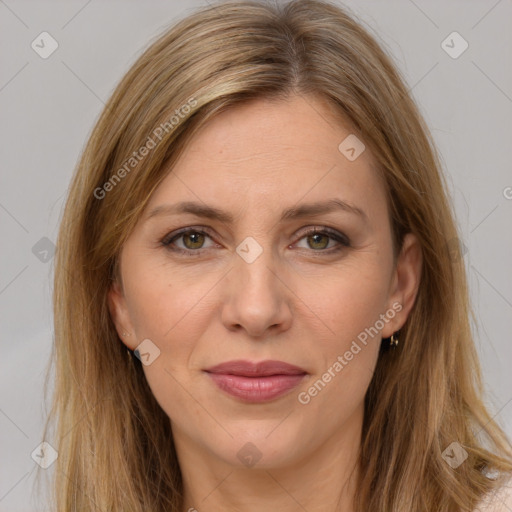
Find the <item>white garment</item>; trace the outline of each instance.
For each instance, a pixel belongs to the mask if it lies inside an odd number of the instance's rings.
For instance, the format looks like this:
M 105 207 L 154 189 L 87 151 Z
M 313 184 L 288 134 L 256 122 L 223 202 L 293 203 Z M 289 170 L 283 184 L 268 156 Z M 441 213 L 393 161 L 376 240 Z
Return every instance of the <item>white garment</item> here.
M 487 495 L 480 503 L 477 507 L 474 512 L 512 512 L 512 478 L 511 480 L 506 481 L 504 485 Z

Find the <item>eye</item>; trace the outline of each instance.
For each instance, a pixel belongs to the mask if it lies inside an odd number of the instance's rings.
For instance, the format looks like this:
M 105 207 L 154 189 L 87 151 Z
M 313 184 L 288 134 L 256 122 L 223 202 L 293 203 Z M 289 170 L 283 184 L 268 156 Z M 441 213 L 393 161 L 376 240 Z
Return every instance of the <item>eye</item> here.
M 349 247 L 350 243 L 349 239 L 341 233 L 327 228 L 315 228 L 303 234 L 299 242 L 301 241 L 305 241 L 306 246 L 297 245 L 301 248 L 311 249 L 318 252 L 333 252 L 341 249 L 344 247 Z
M 213 243 L 213 241 L 207 232 L 201 229 L 194 229 L 188 228 L 168 235 L 162 240 L 162 244 L 171 250 L 184 253 L 185 252 L 198 252 L 202 249 L 207 249 L 213 245 L 205 245 L 208 239 Z
M 198 255 L 203 251 L 213 247 L 216 245 L 211 235 L 207 232 L 206 228 L 192 228 L 188 227 L 167 235 L 161 240 L 161 244 L 170 250 L 179 253 L 189 255 L 195 254 Z M 303 234 L 295 246 L 301 249 L 309 249 L 315 252 L 333 253 L 346 247 L 350 247 L 350 241 L 345 235 L 335 230 L 328 228 L 313 228 Z

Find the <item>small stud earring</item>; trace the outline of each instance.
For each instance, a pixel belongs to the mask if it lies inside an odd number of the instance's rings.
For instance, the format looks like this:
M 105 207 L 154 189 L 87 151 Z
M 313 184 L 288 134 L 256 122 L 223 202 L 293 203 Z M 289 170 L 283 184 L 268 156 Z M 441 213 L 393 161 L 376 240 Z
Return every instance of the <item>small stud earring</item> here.
M 393 333 L 390 338 L 390 339 L 389 343 L 390 347 L 396 348 L 398 345 L 398 337 L 394 335 L 396 334 L 394 333 Z
M 131 336 L 131 334 L 126 332 L 123 332 L 122 335 L 125 336 Z
M 133 361 L 133 356 L 135 355 L 130 349 L 126 348 L 126 353 L 128 357 L 129 360 L 132 361 Z

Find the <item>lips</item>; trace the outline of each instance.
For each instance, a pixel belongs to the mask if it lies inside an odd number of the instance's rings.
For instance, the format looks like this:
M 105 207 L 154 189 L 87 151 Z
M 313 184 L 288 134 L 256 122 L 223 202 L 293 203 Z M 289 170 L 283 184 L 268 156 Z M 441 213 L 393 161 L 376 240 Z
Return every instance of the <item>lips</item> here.
M 240 360 L 235 360 L 219 364 L 205 371 L 216 374 L 223 374 L 236 375 L 250 377 L 261 377 L 273 375 L 298 375 L 307 373 L 304 369 L 281 361 L 267 360 L 268 361 L 255 362 Z
M 297 366 L 280 361 L 269 361 L 256 362 L 237 360 L 223 363 L 210 368 L 205 371 L 220 390 L 245 402 L 264 402 L 272 400 L 284 395 L 299 384 L 307 374 L 305 370 Z

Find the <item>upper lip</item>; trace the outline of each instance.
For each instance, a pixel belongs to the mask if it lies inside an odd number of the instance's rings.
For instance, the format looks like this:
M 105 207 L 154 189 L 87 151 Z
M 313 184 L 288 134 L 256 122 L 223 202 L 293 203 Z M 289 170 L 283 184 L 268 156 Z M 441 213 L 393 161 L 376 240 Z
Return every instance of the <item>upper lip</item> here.
M 273 360 L 268 360 L 259 362 L 255 362 L 242 360 L 234 360 L 219 364 L 205 370 L 206 372 L 220 374 L 227 374 L 251 377 L 278 375 L 299 375 L 308 373 L 300 367 L 281 361 Z

